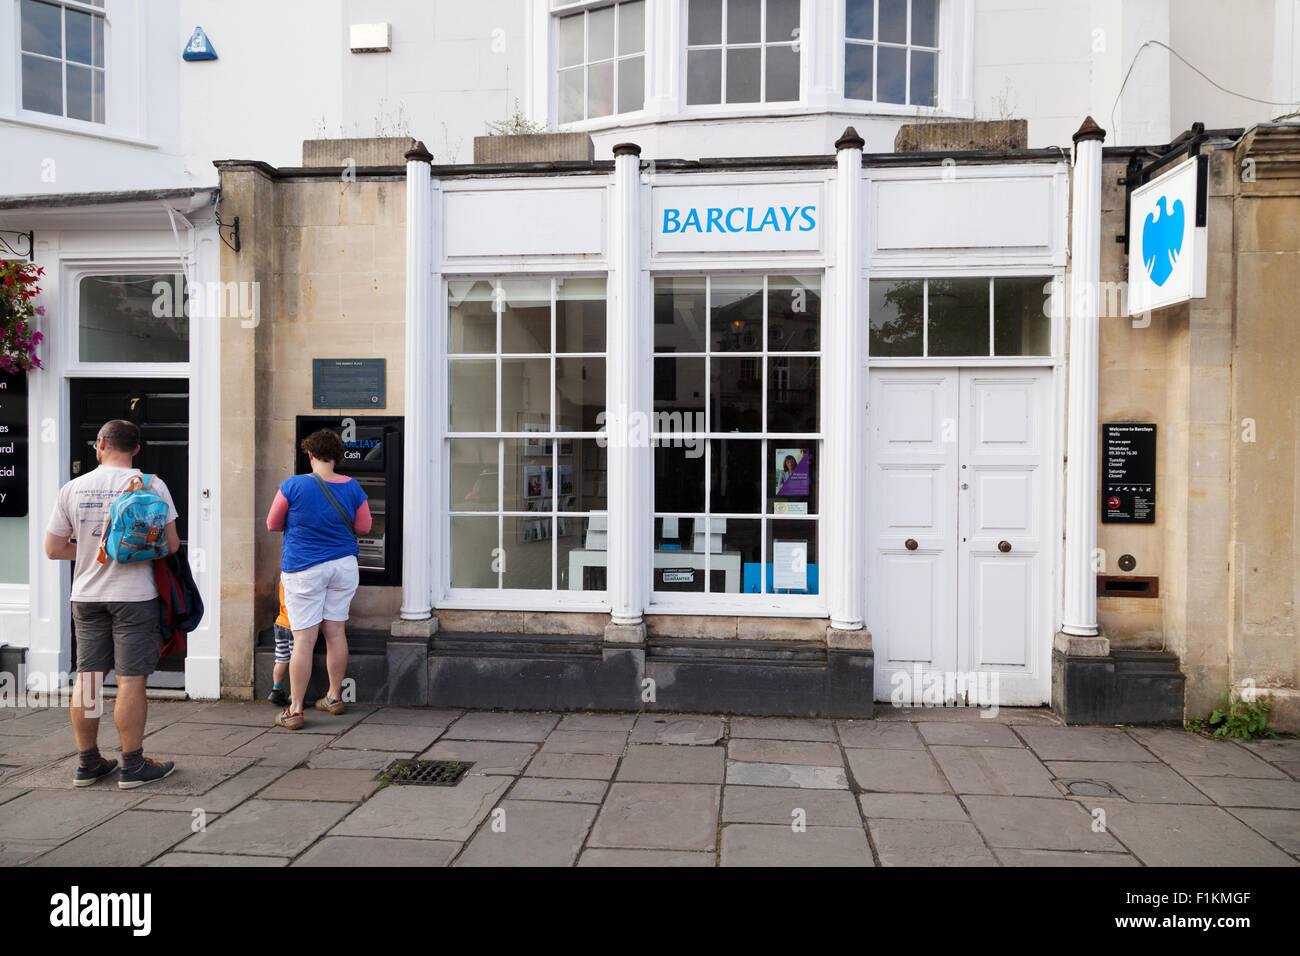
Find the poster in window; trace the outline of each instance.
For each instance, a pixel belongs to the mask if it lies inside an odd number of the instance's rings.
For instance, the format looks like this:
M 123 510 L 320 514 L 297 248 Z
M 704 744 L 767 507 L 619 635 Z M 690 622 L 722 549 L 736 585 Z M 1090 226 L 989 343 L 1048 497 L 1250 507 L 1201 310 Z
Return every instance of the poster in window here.
M 551 454 L 551 440 L 538 437 L 527 437 L 525 441 L 524 455 L 529 456 L 542 456 Z M 523 423 L 523 432 L 548 432 L 548 425 L 544 423 Z
M 773 567 L 772 586 L 775 591 L 805 591 L 807 587 L 807 561 L 808 545 L 806 541 L 785 541 L 775 540 L 773 544 Z
M 774 483 L 776 500 L 773 504 L 773 514 L 808 514 L 808 499 L 811 493 L 811 449 L 798 447 L 776 448 L 774 455 L 775 472 Z

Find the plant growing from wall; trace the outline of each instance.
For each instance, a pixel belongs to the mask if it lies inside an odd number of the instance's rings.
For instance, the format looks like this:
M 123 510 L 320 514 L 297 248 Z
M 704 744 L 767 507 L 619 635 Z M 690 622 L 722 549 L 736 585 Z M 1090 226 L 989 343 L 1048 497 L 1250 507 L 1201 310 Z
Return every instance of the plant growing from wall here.
M 1279 735 L 1268 726 L 1268 715 L 1272 708 L 1265 698 L 1259 696 L 1249 700 L 1242 697 L 1235 688 L 1229 687 L 1221 696 L 1218 706 L 1208 718 L 1194 718 L 1186 723 L 1186 729 L 1220 738 L 1236 738 L 1244 740 L 1261 737 L 1274 738 Z
M 518 99 L 514 99 L 514 112 L 507 119 L 490 122 L 486 124 L 489 135 L 525 135 L 546 133 L 548 129 L 547 124 L 532 122 L 522 111 Z
M 36 305 L 33 300 L 42 291 L 37 284 L 45 269 L 25 260 L 0 260 L 0 372 L 11 373 L 29 370 L 42 365 L 35 352 L 44 335 L 34 329 L 36 318 L 45 314 L 45 307 Z

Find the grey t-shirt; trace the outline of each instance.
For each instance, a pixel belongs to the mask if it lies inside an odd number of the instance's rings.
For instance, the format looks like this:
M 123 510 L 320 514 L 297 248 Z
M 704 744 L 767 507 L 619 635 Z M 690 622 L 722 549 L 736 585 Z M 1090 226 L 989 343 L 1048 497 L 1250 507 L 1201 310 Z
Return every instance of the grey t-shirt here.
M 120 602 L 147 601 L 158 597 L 152 562 L 142 561 L 123 564 L 110 560 L 100 565 L 96 560 L 108 508 L 128 489 L 132 477 L 143 474 L 139 469 L 100 465 L 91 471 L 67 483 L 61 488 L 46 531 L 65 540 L 75 535 L 77 543 L 71 598 L 74 602 Z M 149 488 L 168 504 L 168 522 L 174 522 L 178 515 L 168 488 L 160 477 L 155 476 Z

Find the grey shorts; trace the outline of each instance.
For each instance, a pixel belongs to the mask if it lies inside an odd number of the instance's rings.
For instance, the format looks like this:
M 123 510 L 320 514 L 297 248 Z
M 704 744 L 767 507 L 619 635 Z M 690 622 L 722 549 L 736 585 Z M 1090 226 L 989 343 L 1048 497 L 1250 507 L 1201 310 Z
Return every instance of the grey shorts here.
M 148 601 L 134 602 L 72 602 L 72 613 L 77 645 L 77 672 L 105 672 L 111 670 L 121 677 L 146 676 L 153 673 L 160 657 L 163 640 L 160 625 L 160 601 L 156 598 Z

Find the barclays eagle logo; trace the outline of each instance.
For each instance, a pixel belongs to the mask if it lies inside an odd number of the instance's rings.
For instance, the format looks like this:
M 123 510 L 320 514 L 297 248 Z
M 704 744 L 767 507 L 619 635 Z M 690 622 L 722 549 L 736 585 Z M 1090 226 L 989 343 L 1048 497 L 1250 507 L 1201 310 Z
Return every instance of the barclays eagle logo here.
M 1182 200 L 1174 201 L 1172 212 L 1166 211 L 1167 196 L 1161 196 L 1157 201 L 1159 217 L 1154 212 L 1147 215 L 1144 221 L 1142 236 L 1142 259 L 1147 274 L 1157 286 L 1162 286 L 1170 276 L 1180 254 L 1184 234 L 1185 214 Z

